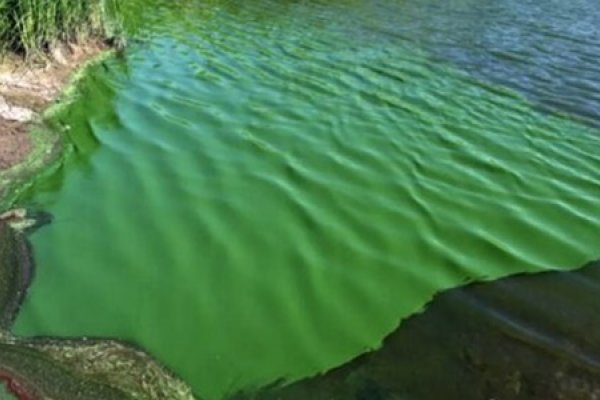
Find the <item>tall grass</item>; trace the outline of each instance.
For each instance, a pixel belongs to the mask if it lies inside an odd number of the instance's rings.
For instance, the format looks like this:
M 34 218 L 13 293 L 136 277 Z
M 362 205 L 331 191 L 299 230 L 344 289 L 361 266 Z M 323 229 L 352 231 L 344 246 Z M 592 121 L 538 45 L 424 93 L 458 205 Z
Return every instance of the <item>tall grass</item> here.
M 0 52 L 11 51 L 31 55 L 45 50 L 54 43 L 61 41 L 75 41 L 92 36 L 108 37 L 117 34 L 115 29 L 117 25 L 119 0 L 0 0 Z

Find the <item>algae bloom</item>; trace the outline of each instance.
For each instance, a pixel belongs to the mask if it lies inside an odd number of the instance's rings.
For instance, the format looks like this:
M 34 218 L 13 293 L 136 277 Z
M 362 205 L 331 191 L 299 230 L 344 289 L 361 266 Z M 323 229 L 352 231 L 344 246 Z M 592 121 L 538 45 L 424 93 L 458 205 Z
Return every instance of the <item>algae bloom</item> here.
M 171 399 L 195 399 L 189 387 L 143 351 L 130 344 L 114 340 L 102 339 L 89 339 L 23 338 L 12 336 L 10 330 L 33 277 L 34 263 L 25 232 L 48 219 L 23 210 L 19 209 L 0 214 L 0 380 L 5 382 L 8 390 L 21 400 L 54 399 L 68 400 L 87 399 L 107 400 L 132 399 L 146 400 Z

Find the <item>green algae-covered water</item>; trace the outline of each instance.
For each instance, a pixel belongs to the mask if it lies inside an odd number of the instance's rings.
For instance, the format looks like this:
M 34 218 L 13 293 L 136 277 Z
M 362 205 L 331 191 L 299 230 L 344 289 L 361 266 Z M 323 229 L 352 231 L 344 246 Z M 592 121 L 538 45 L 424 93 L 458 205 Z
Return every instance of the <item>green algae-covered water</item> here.
M 38 267 L 33 287 L 15 327 L 16 334 L 29 335 L 119 337 L 141 345 L 192 385 L 198 395 L 209 400 L 282 379 L 295 379 L 327 370 L 373 348 L 406 317 L 421 310 L 436 292 L 476 280 L 490 280 L 517 273 L 575 268 L 600 257 L 600 68 L 596 62 L 600 46 L 600 7 L 594 0 L 492 1 L 379 0 L 359 1 L 199 1 L 140 0 L 128 3 L 125 11 L 131 46 L 124 52 L 95 66 L 80 83 L 81 98 L 54 119 L 67 133 L 74 150 L 61 169 L 40 177 L 22 201 L 54 213 L 55 222 L 32 237 Z
M 2 385 L 0 385 L 0 400 L 14 400 L 15 398 L 15 397 L 8 393 L 4 386 Z

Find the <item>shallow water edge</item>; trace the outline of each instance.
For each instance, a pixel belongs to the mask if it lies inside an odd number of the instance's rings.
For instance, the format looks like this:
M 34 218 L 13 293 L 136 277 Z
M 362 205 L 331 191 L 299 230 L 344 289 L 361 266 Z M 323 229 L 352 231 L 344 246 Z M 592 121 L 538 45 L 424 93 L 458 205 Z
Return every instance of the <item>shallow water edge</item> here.
M 146 399 L 151 400 L 170 399 L 193 400 L 194 396 L 188 386 L 159 363 L 138 347 L 121 341 L 109 339 L 76 338 L 64 339 L 35 337 L 29 338 L 13 336 L 10 331 L 33 278 L 35 270 L 31 248 L 25 233 L 11 226 L 19 223 L 15 218 L 30 219 L 34 217 L 16 211 L 0 216 L 0 382 L 5 382 L 7 389 L 21 400 L 52 399 L 74 400 L 79 399 Z
M 251 393 L 239 393 L 234 399 L 272 399 L 287 400 L 314 399 L 343 400 L 457 399 L 470 400 L 490 399 L 505 400 L 586 400 L 600 397 L 600 314 L 597 307 L 600 272 L 600 260 L 576 270 L 514 276 L 487 283 L 477 283 L 439 293 L 422 313 L 409 318 L 387 337 L 380 349 L 360 356 L 348 363 L 323 374 L 285 386 L 278 385 Z
M 96 338 L 66 338 L 62 339 L 45 337 L 26 338 L 14 336 L 10 331 L 35 276 L 35 265 L 31 245 L 27 237 L 32 232 L 27 221 L 36 226 L 51 221 L 51 216 L 25 209 L 14 209 L 5 213 L 0 212 L 0 379 L 0 396 L 7 391 L 20 400 L 68 399 L 195 399 L 189 387 L 137 346 L 119 340 Z M 27 155 L 21 160 L 0 171 L 0 210 L 6 210 L 13 205 L 21 192 L 58 169 L 73 150 L 67 138 L 67 128 L 58 126 L 52 122 L 52 117 L 76 101 L 79 95 L 78 83 L 96 64 L 115 54 L 112 50 L 105 50 L 88 59 L 74 70 L 62 91 L 56 91 L 56 101 L 45 109 L 34 122 L 22 121 L 24 133 L 30 136 L 31 146 Z M 27 229 L 18 229 L 23 224 Z
M 12 129 L 11 137 L 5 137 L 5 150 L 20 153 L 7 158 L 5 165 L 0 168 L 0 210 L 5 210 L 14 205 L 20 194 L 34 183 L 40 176 L 50 173 L 61 165 L 64 158 L 73 146 L 65 138 L 65 129 L 52 123 L 52 117 L 79 98 L 78 83 L 96 64 L 114 55 L 114 50 L 102 44 L 94 43 L 87 46 L 82 46 L 77 51 L 63 59 L 63 63 L 51 62 L 43 68 L 30 65 L 29 61 L 13 57 L 7 58 L 0 66 L 0 99 L 4 102 L 7 113 L 0 117 L 0 129 Z M 14 110 L 24 110 L 20 113 L 15 115 Z

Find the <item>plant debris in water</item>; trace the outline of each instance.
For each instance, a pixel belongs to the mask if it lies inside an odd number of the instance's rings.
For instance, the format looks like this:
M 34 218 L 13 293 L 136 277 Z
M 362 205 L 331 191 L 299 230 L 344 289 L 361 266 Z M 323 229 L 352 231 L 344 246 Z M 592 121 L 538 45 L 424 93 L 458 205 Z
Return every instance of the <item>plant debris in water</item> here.
M 9 331 L 17 314 L 33 275 L 33 257 L 25 233 L 38 226 L 49 221 L 49 217 L 42 213 L 35 214 L 23 209 L 17 209 L 0 214 L 0 381 L 4 381 L 8 390 L 21 400 L 59 399 L 64 400 L 95 399 L 99 400 L 126 399 L 152 400 L 167 399 L 195 399 L 189 387 L 143 351 L 129 344 L 114 340 L 88 339 L 16 338 Z

